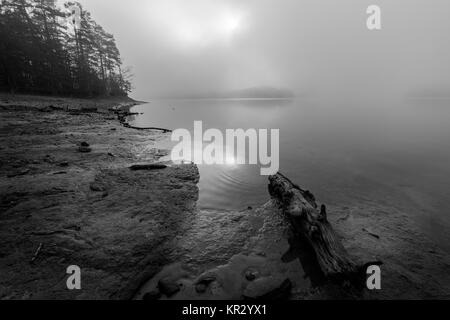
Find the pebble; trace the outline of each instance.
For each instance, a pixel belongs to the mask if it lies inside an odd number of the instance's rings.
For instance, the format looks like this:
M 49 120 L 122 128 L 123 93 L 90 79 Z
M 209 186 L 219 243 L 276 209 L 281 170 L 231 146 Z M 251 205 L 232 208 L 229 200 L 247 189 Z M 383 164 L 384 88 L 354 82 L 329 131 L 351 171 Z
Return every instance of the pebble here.
M 245 276 L 248 281 L 252 281 L 256 279 L 258 274 L 258 272 L 254 270 L 248 270 L 245 272 Z
M 200 283 L 196 285 L 195 288 L 195 289 L 197 293 L 204 293 L 206 291 L 207 287 L 207 285 L 203 283 Z
M 99 192 L 101 191 L 105 191 L 105 187 L 100 184 L 96 182 L 94 182 L 90 184 L 90 189 L 93 191 Z
M 88 153 L 92 151 L 93 150 L 89 147 L 85 146 L 80 146 L 79 149 L 80 152 L 84 153 Z
M 158 287 L 161 293 L 165 294 L 167 297 L 171 297 L 172 296 L 180 290 L 180 288 L 176 282 L 169 280 L 171 279 L 163 278 L 165 279 L 160 279 L 158 283 Z

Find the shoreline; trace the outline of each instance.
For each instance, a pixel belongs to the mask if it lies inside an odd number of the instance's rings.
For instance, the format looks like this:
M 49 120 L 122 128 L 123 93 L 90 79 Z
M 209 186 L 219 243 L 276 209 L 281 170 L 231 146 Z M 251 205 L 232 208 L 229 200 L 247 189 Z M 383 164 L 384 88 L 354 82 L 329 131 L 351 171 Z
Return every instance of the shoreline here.
M 133 171 L 131 165 L 156 162 L 168 152 L 154 148 L 158 141 L 165 139 L 165 135 L 158 131 L 129 129 L 120 124 L 112 107 L 131 108 L 130 100 L 85 100 L 65 98 L 0 95 L 1 139 L 0 173 L 1 207 L 0 240 L 2 244 L 0 251 L 0 299 L 130 299 L 141 282 L 159 270 L 161 265 L 171 258 L 162 252 L 175 250 L 172 243 L 177 233 L 186 232 L 183 220 L 192 214 L 197 198 L 198 170 L 192 165 L 172 166 L 162 170 Z M 67 266 L 80 265 L 83 278 L 83 290 L 68 291 L 65 283 Z
M 1 191 L 0 241 L 4 244 L 0 250 L 0 299 L 224 299 L 262 296 L 280 287 L 292 299 L 386 299 L 449 298 L 450 278 L 446 272 L 450 265 L 448 257 L 415 228 L 409 217 L 403 212 L 375 203 L 372 209 L 329 207 L 329 218 L 350 254 L 359 259 L 367 261 L 383 260 L 383 290 L 357 295 L 338 285 L 322 282 L 316 267 L 272 200 L 261 207 L 238 211 L 222 210 L 201 210 L 197 208 L 199 172 L 195 165 L 175 165 L 168 162 L 168 167 L 135 171 L 130 169 L 133 165 L 157 163 L 170 152 L 157 146 L 169 136 L 159 130 L 139 130 L 123 124 L 131 108 L 140 102 L 101 99 L 89 100 L 15 95 L 0 95 Z M 79 265 L 82 271 L 83 290 L 67 291 L 65 269 L 72 264 Z M 161 279 L 167 279 L 169 287 L 183 285 L 181 289 L 168 295 L 158 289 Z

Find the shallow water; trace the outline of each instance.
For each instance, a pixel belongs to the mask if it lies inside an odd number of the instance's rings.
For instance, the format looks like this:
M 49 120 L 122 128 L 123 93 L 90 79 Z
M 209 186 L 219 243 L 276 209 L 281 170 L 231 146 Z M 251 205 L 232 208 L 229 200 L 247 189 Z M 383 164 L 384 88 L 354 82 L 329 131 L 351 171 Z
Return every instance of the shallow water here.
M 367 206 L 378 203 L 401 210 L 411 215 L 425 232 L 445 249 L 450 251 L 450 123 L 450 100 L 436 100 L 430 99 L 385 101 L 369 103 L 365 102 L 339 103 L 305 99 L 291 100 L 157 100 L 135 107 L 132 111 L 144 113 L 133 120 L 135 126 L 152 126 L 172 129 L 185 128 L 192 131 L 195 120 L 203 120 L 203 131 L 209 128 L 227 129 L 248 128 L 263 129 L 280 129 L 280 170 L 300 185 L 312 191 L 320 202 L 340 206 Z M 264 203 L 269 197 L 267 190 L 267 177 L 260 175 L 258 165 L 200 165 L 199 197 L 198 206 L 205 209 L 242 209 Z

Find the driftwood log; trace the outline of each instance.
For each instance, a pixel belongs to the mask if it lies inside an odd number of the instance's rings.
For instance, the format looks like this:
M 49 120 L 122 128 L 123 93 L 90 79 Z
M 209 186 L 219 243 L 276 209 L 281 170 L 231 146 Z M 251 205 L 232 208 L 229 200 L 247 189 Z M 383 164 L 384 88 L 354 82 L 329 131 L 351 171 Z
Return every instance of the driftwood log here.
M 129 167 L 131 171 L 153 170 L 158 170 L 167 168 L 167 165 L 158 163 L 153 163 L 155 164 L 139 164 L 133 165 Z
M 280 173 L 269 177 L 269 192 L 280 204 L 284 213 L 289 219 L 293 227 L 295 232 L 304 237 L 314 250 L 319 265 L 324 275 L 328 278 L 355 281 L 360 284 L 365 278 L 365 273 L 368 266 L 382 263 L 378 261 L 365 263 L 364 264 L 358 263 L 350 256 L 342 244 L 338 236 L 327 219 L 326 207 L 323 204 L 319 209 L 316 203 L 314 196 L 311 192 L 302 189 Z

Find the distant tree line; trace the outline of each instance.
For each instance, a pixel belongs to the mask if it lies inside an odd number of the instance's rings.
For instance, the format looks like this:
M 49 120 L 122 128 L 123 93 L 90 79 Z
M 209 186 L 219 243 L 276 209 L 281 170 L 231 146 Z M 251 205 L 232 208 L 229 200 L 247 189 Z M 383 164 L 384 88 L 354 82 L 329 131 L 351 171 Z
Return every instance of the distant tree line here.
M 93 20 L 90 13 L 82 8 L 81 4 L 74 2 L 67 2 L 62 6 L 55 0 L 0 0 L 0 90 L 21 93 L 47 94 L 90 97 L 95 96 L 124 96 L 131 91 L 130 69 L 123 69 L 119 51 L 116 45 L 114 37 Z

